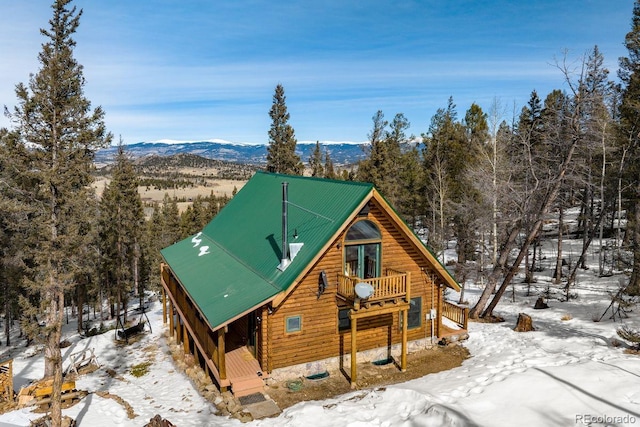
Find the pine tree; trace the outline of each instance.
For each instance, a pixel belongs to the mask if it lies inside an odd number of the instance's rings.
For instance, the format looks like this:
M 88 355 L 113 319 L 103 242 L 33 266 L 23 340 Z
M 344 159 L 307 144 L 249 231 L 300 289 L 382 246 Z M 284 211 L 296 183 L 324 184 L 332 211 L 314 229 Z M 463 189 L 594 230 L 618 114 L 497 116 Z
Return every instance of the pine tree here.
M 330 179 L 337 179 L 337 175 L 335 171 L 334 164 L 330 156 L 330 152 L 326 149 L 325 153 L 324 174 L 325 178 Z
M 324 168 L 322 162 L 322 154 L 320 145 L 319 141 L 317 141 L 314 149 L 309 159 L 308 163 L 311 170 L 311 176 L 316 177 L 324 177 Z
M 357 180 L 373 183 L 381 194 L 385 196 L 393 205 L 397 205 L 400 201 L 403 185 L 401 175 L 403 158 L 403 153 L 409 150 L 409 137 L 405 133 L 411 125 L 402 113 L 398 113 L 390 123 L 385 120 L 383 112 L 379 111 L 372 117 L 373 127 L 369 135 L 369 157 L 359 162 L 357 176 Z
M 388 123 L 384 118 L 383 112 L 379 110 L 372 118 L 373 123 L 373 127 L 368 136 L 369 140 L 368 154 L 367 158 L 359 162 L 357 173 L 357 179 L 361 181 L 373 183 L 385 196 L 385 180 L 391 175 L 391 166 L 388 157 L 385 141 Z
M 16 180 L 16 163 L 14 159 L 10 158 L 11 148 L 15 141 L 10 139 L 12 135 L 5 129 L 0 129 L 0 302 L 5 314 L 4 327 L 5 342 L 7 346 L 11 345 L 10 339 L 11 335 L 10 327 L 18 316 L 19 311 L 17 303 L 20 292 L 19 284 L 25 271 L 25 259 L 21 255 L 24 251 L 25 238 L 28 231 L 30 210 L 28 205 L 25 201 L 26 194 L 21 191 L 20 185 Z
M 432 118 L 428 133 L 422 135 L 424 147 L 423 152 L 424 169 L 426 185 L 426 203 L 429 207 L 432 221 L 429 243 L 436 251 L 443 248 L 449 236 L 450 231 L 449 227 L 456 211 L 456 206 L 467 187 L 464 181 L 465 162 L 468 161 L 469 150 L 466 143 L 466 132 L 464 126 L 457 119 L 457 113 L 452 98 L 449 98 L 447 107 L 438 109 Z
M 298 175 L 302 174 L 304 168 L 299 156 L 295 153 L 297 141 L 295 135 L 293 127 L 289 124 L 290 114 L 287 112 L 286 99 L 283 86 L 279 83 L 275 89 L 272 106 L 269 113 L 272 120 L 269 132 L 269 142 L 267 158 L 267 170 L 278 173 Z
M 50 29 L 40 31 L 46 39 L 39 55 L 40 70 L 30 77 L 28 85 L 18 84 L 15 89 L 18 103 L 9 117 L 15 127 L 12 132 L 20 147 L 20 154 L 27 158 L 20 164 L 28 167 L 20 171 L 26 191 L 31 191 L 32 215 L 30 222 L 33 266 L 28 283 L 29 290 L 39 297 L 40 309 L 45 325 L 42 331 L 45 343 L 45 376 L 53 378 L 51 416 L 54 427 L 61 425 L 61 411 L 60 402 L 62 379 L 62 363 L 60 347 L 61 332 L 63 321 L 65 292 L 74 287 L 75 261 L 81 252 L 78 247 L 83 241 L 80 235 L 83 230 L 78 221 L 87 215 L 87 200 L 92 196 L 89 191 L 93 154 L 96 149 L 106 145 L 111 139 L 104 126 L 102 109 L 98 107 L 91 111 L 90 101 L 83 94 L 84 80 L 82 67 L 73 56 L 75 42 L 72 36 L 78 27 L 82 11 L 76 12 L 76 7 L 68 8 L 69 0 L 56 0 L 52 6 L 53 16 L 50 22 Z
M 162 261 L 160 250 L 171 245 L 180 239 L 180 216 L 176 200 L 170 198 L 166 193 L 162 203 L 154 206 L 153 213 L 147 224 L 146 253 L 149 254 L 149 265 L 153 268 L 159 266 Z M 149 277 L 150 288 L 159 289 L 160 285 L 159 275 L 152 271 Z
M 412 227 L 416 227 L 419 218 L 423 215 L 424 199 L 423 195 L 424 189 L 424 171 L 422 163 L 422 158 L 418 148 L 414 146 L 408 149 L 401 155 L 398 176 L 400 184 L 397 209 Z
M 630 190 L 626 200 L 631 200 L 628 212 L 633 212 L 628 218 L 627 230 L 631 236 L 633 256 L 633 268 L 628 289 L 629 294 L 640 295 L 640 181 L 638 177 L 640 173 L 640 0 L 636 0 L 634 4 L 631 31 L 625 36 L 625 45 L 628 51 L 628 57 L 620 58 L 619 76 L 623 84 L 623 90 L 620 110 L 619 145 L 627 154 L 628 158 L 623 166 L 621 180 L 628 184 Z
M 112 295 L 115 299 L 118 313 L 124 309 L 126 323 L 126 308 L 128 301 L 128 293 L 133 290 L 136 295 L 142 295 L 141 268 L 143 258 L 142 249 L 142 233 L 144 225 L 144 213 L 141 199 L 138 190 L 138 178 L 131 161 L 127 158 L 122 143 L 119 144 L 112 175 L 112 179 L 103 192 L 100 204 L 100 238 L 103 270 L 107 276 L 108 283 L 113 284 Z

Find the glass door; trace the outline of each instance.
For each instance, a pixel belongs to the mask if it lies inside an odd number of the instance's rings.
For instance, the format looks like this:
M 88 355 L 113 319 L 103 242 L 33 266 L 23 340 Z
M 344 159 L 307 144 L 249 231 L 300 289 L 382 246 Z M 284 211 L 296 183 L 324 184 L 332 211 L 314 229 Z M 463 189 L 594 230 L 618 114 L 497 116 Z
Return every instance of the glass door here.
M 345 246 L 345 273 L 349 276 L 354 276 L 365 279 L 379 277 L 380 275 L 380 243 L 370 243 L 372 244 L 351 245 Z

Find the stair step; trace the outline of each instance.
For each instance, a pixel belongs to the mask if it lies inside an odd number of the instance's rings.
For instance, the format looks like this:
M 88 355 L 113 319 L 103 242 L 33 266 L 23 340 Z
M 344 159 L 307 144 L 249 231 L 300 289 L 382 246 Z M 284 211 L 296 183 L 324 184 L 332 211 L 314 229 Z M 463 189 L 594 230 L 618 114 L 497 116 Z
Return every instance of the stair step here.
M 264 389 L 264 382 L 261 377 L 253 376 L 236 378 L 231 381 L 231 388 L 235 396 L 242 396 L 258 392 L 262 392 Z

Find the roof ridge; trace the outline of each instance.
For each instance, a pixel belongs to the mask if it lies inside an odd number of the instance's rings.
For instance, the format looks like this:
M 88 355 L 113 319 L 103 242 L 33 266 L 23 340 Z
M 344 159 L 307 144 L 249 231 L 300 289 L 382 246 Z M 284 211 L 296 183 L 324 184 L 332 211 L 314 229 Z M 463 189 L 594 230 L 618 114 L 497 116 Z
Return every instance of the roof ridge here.
M 353 181 L 320 177 L 313 176 L 293 175 L 258 170 L 255 174 L 267 175 L 265 176 L 283 177 L 297 179 L 313 180 L 316 181 L 330 182 L 338 184 L 356 186 L 369 187 L 373 188 L 374 186 L 372 183 L 360 181 Z

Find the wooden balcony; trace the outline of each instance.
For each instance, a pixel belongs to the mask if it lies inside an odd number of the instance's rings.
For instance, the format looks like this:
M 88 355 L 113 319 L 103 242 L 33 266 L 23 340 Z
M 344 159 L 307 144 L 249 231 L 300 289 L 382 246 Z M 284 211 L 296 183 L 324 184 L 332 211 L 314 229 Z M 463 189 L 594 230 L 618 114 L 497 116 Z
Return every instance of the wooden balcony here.
M 367 307 L 373 304 L 383 305 L 388 302 L 397 303 L 401 301 L 408 302 L 410 298 L 409 291 L 409 274 L 401 272 L 391 269 L 387 269 L 384 276 L 375 278 L 363 279 L 355 276 L 339 275 L 337 293 L 338 297 L 353 305 L 357 311 L 363 303 Z M 360 299 L 355 293 L 355 285 L 361 282 L 368 283 L 373 287 L 374 291 L 372 295 L 365 300 Z

